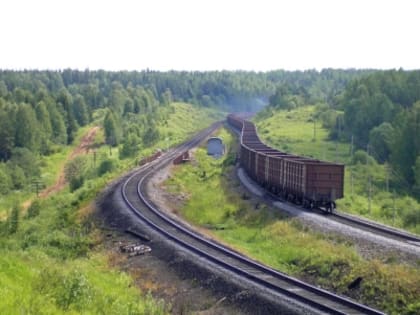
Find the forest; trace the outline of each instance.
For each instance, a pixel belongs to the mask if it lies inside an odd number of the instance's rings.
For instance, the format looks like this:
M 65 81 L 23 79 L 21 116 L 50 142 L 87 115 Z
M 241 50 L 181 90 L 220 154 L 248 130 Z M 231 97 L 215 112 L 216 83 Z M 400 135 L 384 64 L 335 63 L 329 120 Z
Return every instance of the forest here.
M 420 120 L 420 71 L 332 70 L 325 70 L 253 72 L 235 71 L 193 72 L 123 71 L 119 72 L 95 71 L 81 71 L 68 69 L 60 71 L 0 71 L 0 163 L 0 195 L 27 187 L 29 182 L 39 175 L 38 163 L 40 156 L 52 154 L 67 144 L 71 144 L 78 129 L 95 120 L 103 124 L 107 143 L 112 146 L 121 145 L 121 155 L 126 157 L 135 155 L 140 148 L 149 146 L 159 139 L 159 132 L 156 127 L 157 121 L 164 121 L 169 109 L 167 105 L 174 101 L 185 101 L 199 106 L 217 108 L 223 111 L 256 111 L 268 104 L 267 112 L 272 108 L 290 109 L 310 104 L 317 104 L 319 117 L 330 132 L 330 138 L 353 143 L 355 150 L 362 149 L 380 163 L 388 163 L 399 180 L 393 183 L 399 189 L 407 190 L 420 197 L 420 140 L 418 136 Z
M 307 95 L 307 91 L 299 86 L 295 87 L 287 83 L 280 84 L 269 99 L 269 106 L 262 115 L 270 115 L 270 109 L 281 109 L 288 110 L 309 104 L 317 105 L 318 110 L 313 119 L 320 119 L 324 127 L 328 128 L 330 133 L 330 139 L 343 142 L 351 143 L 355 154 L 355 159 L 365 163 L 369 158 L 373 158 L 376 162 L 387 165 L 392 175 L 391 185 L 400 192 L 409 193 L 420 199 L 420 71 L 389 70 L 391 71 L 383 71 L 369 72 L 342 85 L 342 89 L 328 98 L 309 99 Z
M 351 80 L 369 72 L 360 70 L 334 70 L 328 69 L 318 72 L 314 70 L 290 72 L 280 70 L 265 73 L 216 71 L 212 72 L 158 72 L 152 71 L 132 72 L 80 71 L 67 69 L 60 71 L 0 71 L 0 174 L 0 194 L 6 194 L 14 190 L 28 189 L 30 183 L 39 177 L 39 158 L 57 152 L 62 147 L 72 143 L 78 129 L 95 120 L 103 124 L 107 144 L 114 146 L 121 145 L 121 157 L 134 156 L 140 148 L 149 146 L 159 139 L 159 132 L 155 125 L 159 121 L 164 121 L 169 109 L 167 105 L 174 101 L 184 101 L 200 106 L 217 108 L 224 111 L 255 111 L 262 108 L 279 85 L 286 84 L 304 96 L 306 102 L 319 99 L 326 100 L 332 99 Z

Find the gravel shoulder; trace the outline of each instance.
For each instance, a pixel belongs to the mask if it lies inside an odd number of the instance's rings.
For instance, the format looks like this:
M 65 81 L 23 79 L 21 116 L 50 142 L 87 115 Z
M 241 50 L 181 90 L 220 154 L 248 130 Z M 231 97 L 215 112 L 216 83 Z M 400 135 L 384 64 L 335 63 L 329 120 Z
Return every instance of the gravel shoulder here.
M 160 298 L 171 305 L 171 314 L 206 314 L 210 315 L 225 314 L 239 315 L 262 314 L 319 314 L 312 310 L 283 296 L 275 295 L 263 288 L 241 279 L 213 264 L 179 247 L 175 244 L 163 238 L 139 220 L 127 207 L 121 197 L 121 185 L 130 174 L 127 175 L 109 186 L 97 200 L 96 222 L 105 233 L 103 245 L 108 249 L 111 264 L 132 275 L 136 285 L 144 292 L 149 292 L 156 298 Z M 127 234 L 127 229 L 146 236 L 152 241 L 143 243 L 151 247 L 152 251 L 146 255 L 129 258 L 125 254 L 119 253 L 119 245 L 128 243 L 139 242 L 139 239 Z M 162 197 L 158 188 L 156 181 L 151 181 L 152 190 L 149 189 L 149 195 Z M 162 172 L 156 178 L 163 180 Z
M 231 277 L 216 267 L 198 259 L 162 238 L 143 224 L 126 208 L 120 194 L 121 184 L 129 175 L 127 175 L 110 186 L 98 200 L 98 207 L 97 217 L 106 234 L 104 245 L 109 249 L 111 263 L 131 274 L 137 286 L 144 292 L 150 292 L 154 297 L 159 298 L 172 305 L 172 314 L 274 314 L 308 313 L 291 302 L 289 307 L 285 309 L 275 306 L 277 301 L 269 294 Z M 274 211 L 283 211 L 292 217 L 296 218 L 316 232 L 333 234 L 350 241 L 363 257 L 380 259 L 386 261 L 400 261 L 409 264 L 417 264 L 420 258 L 420 250 L 415 246 L 388 239 L 335 222 L 321 216 L 306 212 L 288 204 L 267 199 L 261 187 L 248 178 L 244 171 L 239 168 L 236 175 L 242 184 L 235 188 L 241 194 L 251 194 L 249 202 L 257 204 L 263 202 L 270 204 Z M 163 186 L 164 181 L 171 176 L 171 164 L 155 174 L 148 183 L 148 195 L 159 208 L 178 221 L 196 231 L 210 238 L 206 230 L 194 227 L 178 216 L 178 210 L 188 197 L 183 195 L 175 196 L 166 192 Z M 145 243 L 153 249 L 150 254 L 129 258 L 119 252 L 119 244 L 139 242 L 139 239 L 125 233 L 128 228 L 151 238 L 151 243 Z
M 328 233 L 342 237 L 354 244 L 355 247 L 362 257 L 369 259 L 377 258 L 386 261 L 397 261 L 417 266 L 420 260 L 420 247 L 388 238 L 334 221 L 322 216 L 309 212 L 287 203 L 271 200 L 263 197 L 265 194 L 263 189 L 251 179 L 250 179 L 242 168 L 237 168 L 237 175 L 242 184 L 247 191 L 253 194 L 255 198 L 261 199 L 272 206 L 289 215 L 296 218 L 301 222 L 307 226 L 313 231 L 317 231 L 321 233 Z

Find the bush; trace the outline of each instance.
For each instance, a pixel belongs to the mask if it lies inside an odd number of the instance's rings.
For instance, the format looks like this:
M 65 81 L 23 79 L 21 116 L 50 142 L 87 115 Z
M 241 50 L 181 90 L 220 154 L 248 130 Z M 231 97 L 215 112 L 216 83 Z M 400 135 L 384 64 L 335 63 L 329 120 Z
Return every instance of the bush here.
M 17 232 L 19 227 L 20 213 L 21 209 L 19 205 L 15 205 L 12 210 L 10 215 L 8 218 L 9 234 L 13 234 Z
M 416 225 L 420 225 L 420 212 L 418 209 L 412 208 L 410 208 L 404 212 L 403 215 L 403 220 L 405 225 L 415 227 Z
M 28 209 L 26 217 L 29 218 L 33 218 L 39 215 L 41 207 L 41 201 L 38 199 L 36 199 L 30 206 Z
M 11 185 L 11 180 L 7 172 L 2 170 L 0 167 L 0 194 L 5 194 L 9 193 Z
M 376 164 L 376 163 L 375 159 L 362 150 L 357 150 L 354 154 L 351 163 L 352 165 L 361 164 L 368 164 L 372 165 Z
M 75 177 L 71 178 L 69 183 L 70 191 L 73 192 L 83 186 L 84 182 L 84 176 L 77 176 L 79 177 Z
M 113 171 L 115 168 L 115 162 L 112 160 L 107 159 L 103 161 L 102 161 L 98 168 L 98 175 L 101 176 L 105 174 L 106 173 Z

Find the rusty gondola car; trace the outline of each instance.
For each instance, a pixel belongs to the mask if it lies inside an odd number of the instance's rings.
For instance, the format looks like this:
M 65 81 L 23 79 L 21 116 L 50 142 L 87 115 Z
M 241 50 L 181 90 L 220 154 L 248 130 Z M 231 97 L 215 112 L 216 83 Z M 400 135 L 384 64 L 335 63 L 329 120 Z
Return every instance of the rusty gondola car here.
M 344 179 L 344 165 L 291 154 L 279 151 L 268 146 L 261 141 L 258 136 L 255 125 L 251 122 L 237 115 L 231 114 L 227 117 L 228 124 L 241 131 L 240 163 L 250 177 L 271 192 L 297 204 L 301 204 L 306 208 L 313 208 L 315 207 L 324 209 L 328 212 L 332 212 L 336 208 L 335 200 L 343 197 Z

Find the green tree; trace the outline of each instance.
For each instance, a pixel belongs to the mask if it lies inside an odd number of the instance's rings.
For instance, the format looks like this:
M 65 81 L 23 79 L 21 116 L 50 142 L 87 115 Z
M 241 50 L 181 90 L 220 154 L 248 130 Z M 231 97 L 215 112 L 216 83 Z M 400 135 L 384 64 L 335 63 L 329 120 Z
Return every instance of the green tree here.
M 415 184 L 414 188 L 417 198 L 419 198 L 420 200 L 420 155 L 418 155 L 416 159 L 416 161 L 413 167 L 414 176 L 415 180 Z
M 119 144 L 121 131 L 116 118 L 112 110 L 109 110 L 106 115 L 104 119 L 104 125 L 105 139 L 106 143 L 112 146 L 115 146 Z
M 393 142 L 395 136 L 395 132 L 393 127 L 389 122 L 385 122 L 380 125 L 374 128 L 370 131 L 369 138 L 369 143 L 372 149 L 373 149 L 374 155 L 379 162 L 383 162 L 387 161 L 390 155 Z
M 39 123 L 39 125 L 43 133 L 48 139 L 51 138 L 52 131 L 51 120 L 50 115 L 47 109 L 47 107 L 43 101 L 41 101 L 36 105 L 35 109 L 36 117 Z
M 394 143 L 392 147 L 391 161 L 395 169 L 399 171 L 410 186 L 414 185 L 415 181 L 413 167 L 415 165 L 417 156 L 420 154 L 420 137 L 417 136 L 420 130 L 420 100 L 410 109 L 402 112 L 395 121 L 396 128 Z
M 31 106 L 25 104 L 21 104 L 18 108 L 16 115 L 16 121 L 15 144 L 18 147 L 27 148 L 32 151 L 37 152 L 39 145 L 39 128 L 35 113 Z
M 11 168 L 13 169 L 17 166 L 22 169 L 27 179 L 34 178 L 38 178 L 40 175 L 40 171 L 39 160 L 36 154 L 26 148 L 14 148 L 12 152 L 12 156 L 10 160 Z
M 123 159 L 128 157 L 132 157 L 137 153 L 140 140 L 135 134 L 130 133 L 124 140 L 123 143 L 122 147 L 119 154 L 120 154 L 120 159 Z
M 40 145 L 40 150 L 41 154 L 48 154 L 50 151 L 50 140 L 52 137 L 52 132 L 51 119 L 46 106 L 44 102 L 40 101 L 35 107 L 35 111 L 38 123 L 40 127 L 40 133 L 39 131 L 40 137 L 39 141 Z
M 11 179 L 6 169 L 3 164 L 0 164 L 0 194 L 2 194 L 4 195 L 9 193 L 12 185 Z
M 8 165 L 10 165 L 9 169 L 10 175 L 11 181 L 12 179 L 13 188 L 19 190 L 24 189 L 28 181 L 24 171 L 20 166 L 15 163 L 8 163 Z
M 87 170 L 88 162 L 86 157 L 82 156 L 78 156 L 68 162 L 65 166 L 65 177 L 67 181 L 68 181 L 70 186 L 70 190 L 73 191 L 79 188 L 83 185 L 85 178 Z
M 48 111 L 50 116 L 52 131 L 52 137 L 51 139 L 54 143 L 59 144 L 67 144 L 67 134 L 65 125 L 63 117 L 60 113 L 57 108 L 54 104 L 48 104 Z
M 74 114 L 77 122 L 80 126 L 84 126 L 90 121 L 88 108 L 85 101 L 85 100 L 83 96 L 79 94 L 77 94 L 74 99 Z
M 29 206 L 26 217 L 28 218 L 32 218 L 37 217 L 40 213 L 42 205 L 40 200 L 39 199 L 35 199 L 37 200 L 34 200 L 30 206 Z
M 142 137 L 143 143 L 145 146 L 149 146 L 155 143 L 159 138 L 159 131 L 155 124 L 151 124 L 146 130 Z
M 9 233 L 10 234 L 14 234 L 18 231 L 20 220 L 20 215 L 21 209 L 19 205 L 15 205 L 12 209 L 11 213 L 8 219 Z
M 0 160 L 7 160 L 11 157 L 11 152 L 14 146 L 15 135 L 14 120 L 10 112 L 0 109 Z

